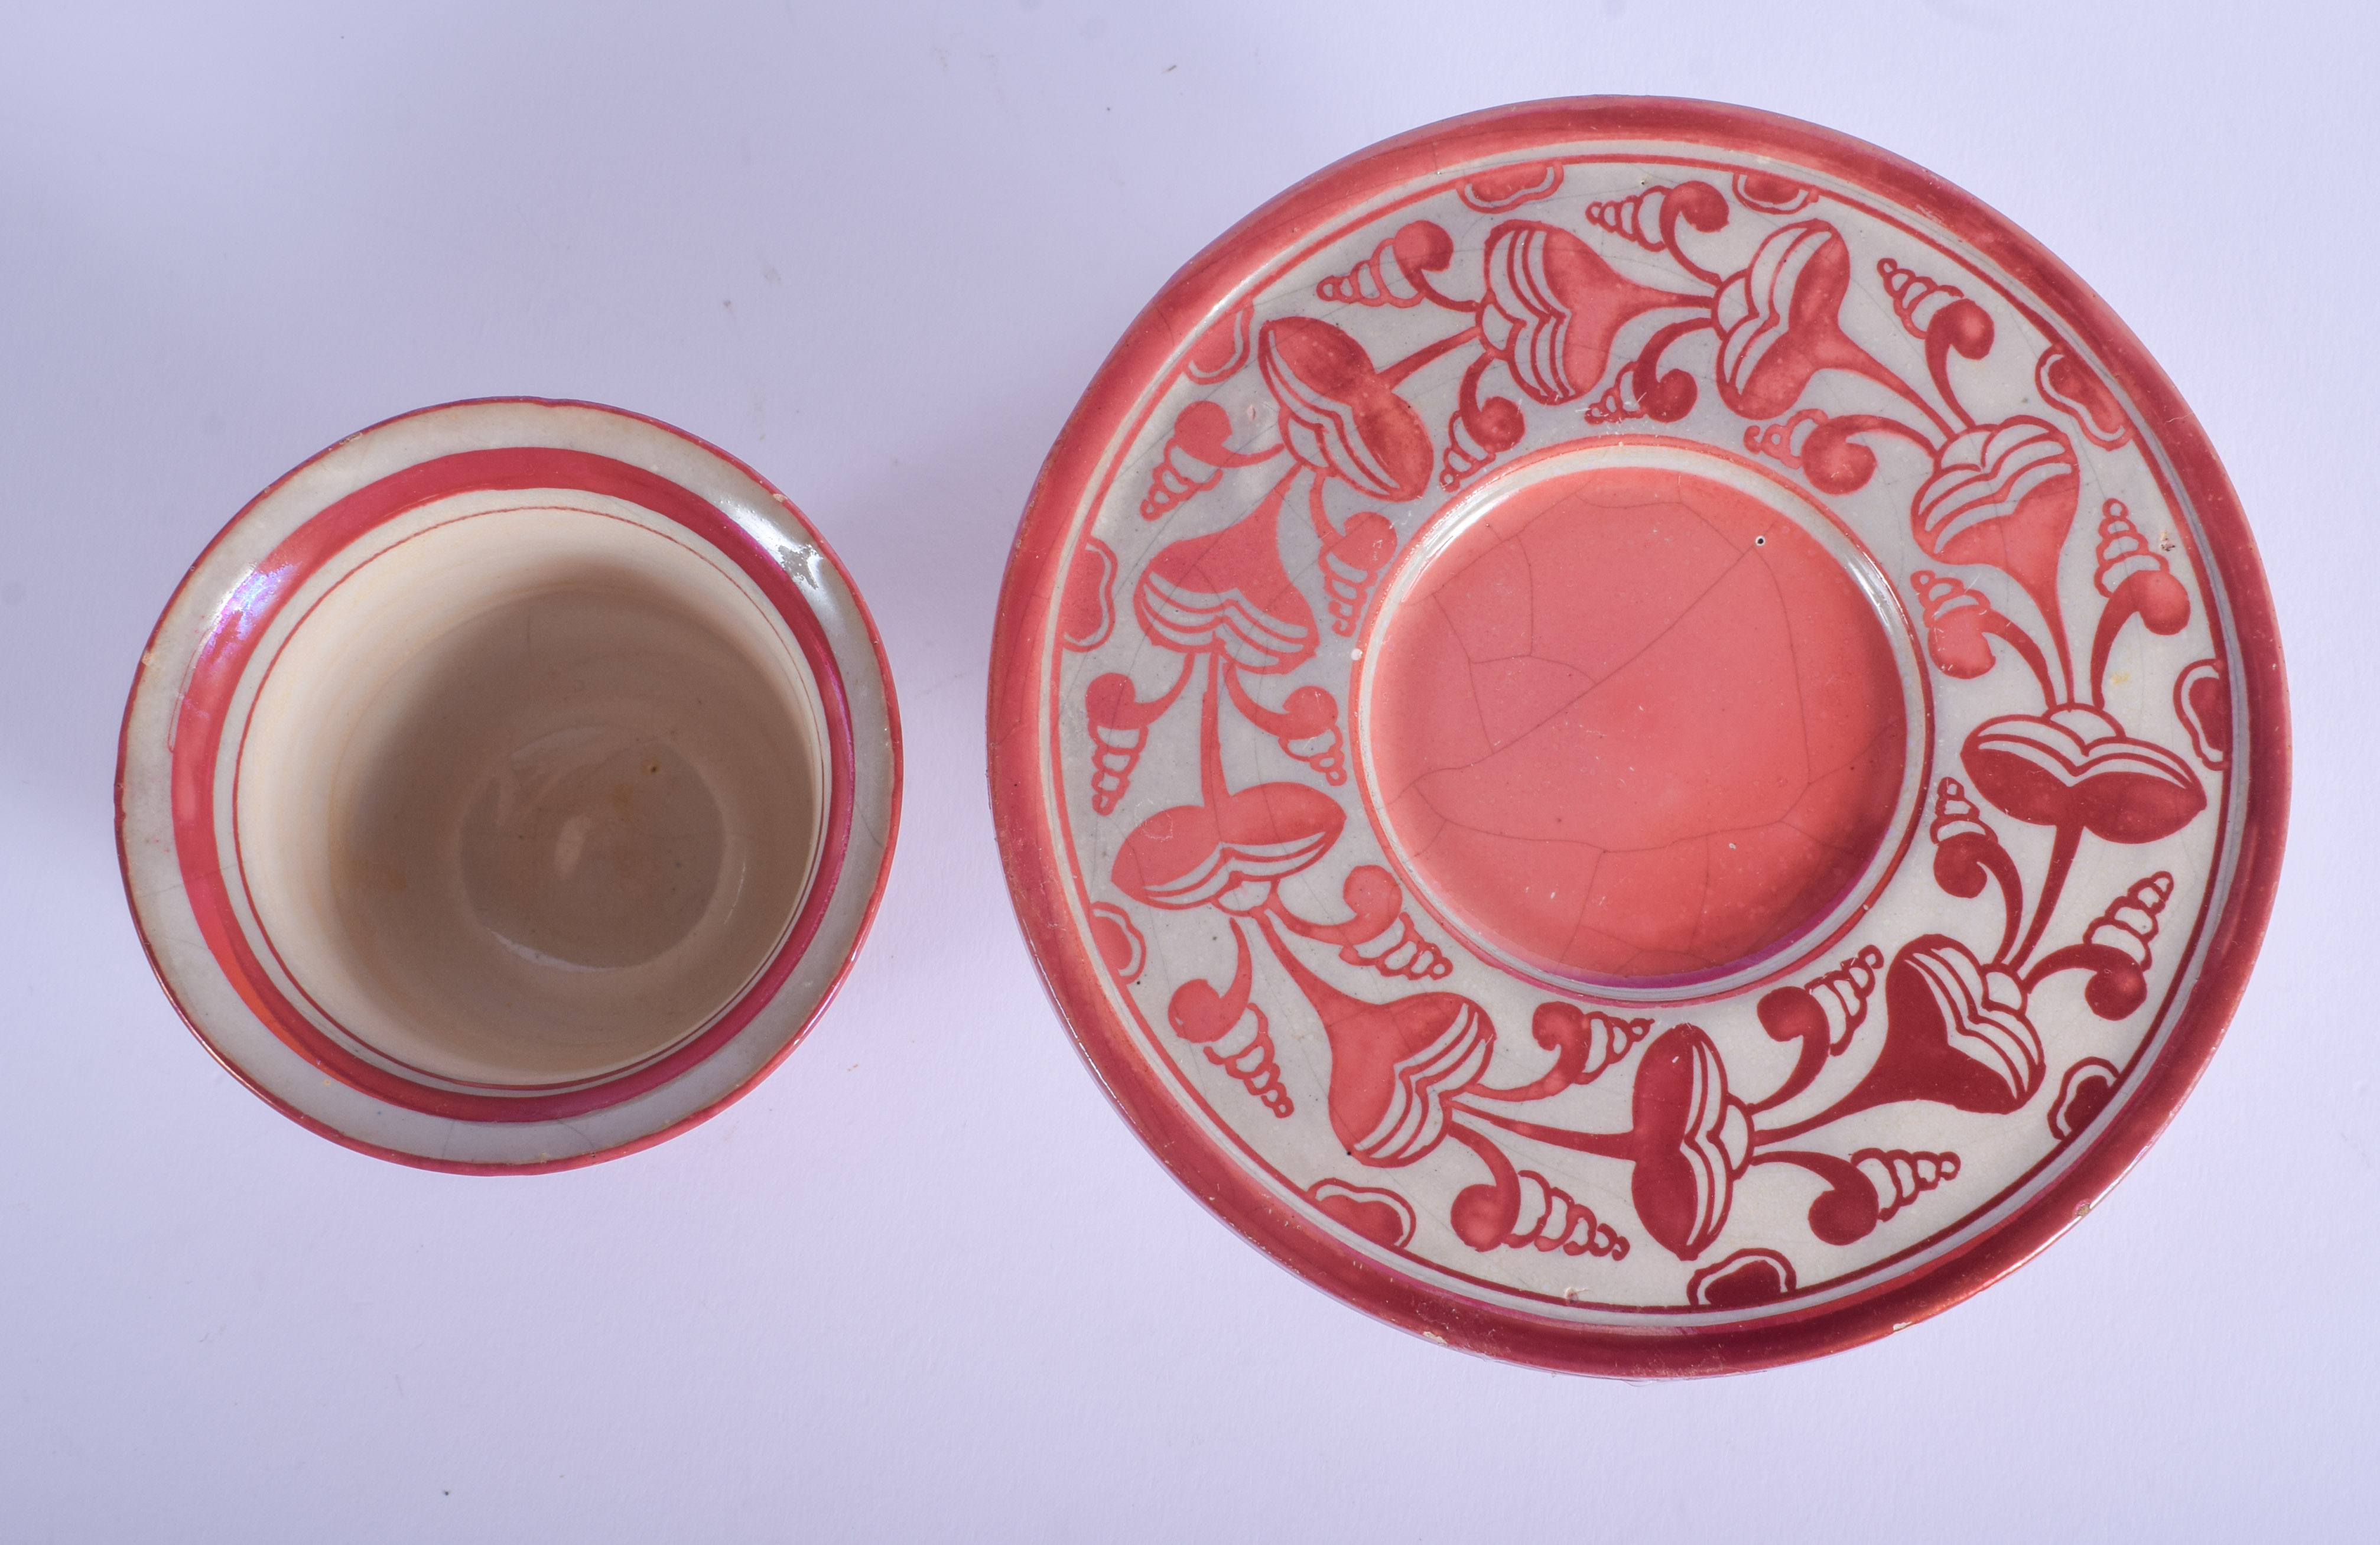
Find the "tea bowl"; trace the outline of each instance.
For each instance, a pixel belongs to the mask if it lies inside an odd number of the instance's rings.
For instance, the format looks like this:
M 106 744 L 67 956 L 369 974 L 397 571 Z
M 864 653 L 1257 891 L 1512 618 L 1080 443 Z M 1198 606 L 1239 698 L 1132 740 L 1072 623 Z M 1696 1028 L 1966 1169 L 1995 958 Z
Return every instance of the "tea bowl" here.
M 698 1123 L 748 1089 L 791 1051 L 847 973 L 880 896 L 897 825 L 901 753 L 891 674 L 863 601 L 817 531 L 759 476 L 710 445 L 651 420 L 595 405 L 503 398 L 405 414 L 343 441 L 277 481 L 227 524 L 182 580 L 144 651 L 123 721 L 116 794 L 120 856 L 132 914 L 161 982 L 202 1044 L 255 1093 L 322 1137 L 398 1162 L 468 1174 L 569 1168 L 641 1149 Z

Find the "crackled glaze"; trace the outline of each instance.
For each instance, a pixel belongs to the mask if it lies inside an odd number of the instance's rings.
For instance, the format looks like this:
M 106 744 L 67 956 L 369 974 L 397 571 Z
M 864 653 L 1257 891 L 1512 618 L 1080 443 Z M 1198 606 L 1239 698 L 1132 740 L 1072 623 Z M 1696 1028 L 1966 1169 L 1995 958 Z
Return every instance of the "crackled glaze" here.
M 1579 1368 L 1736 1367 L 1880 1332 L 1880 1299 L 1937 1307 L 1964 1291 L 1978 1244 L 2015 1252 L 2043 1196 L 2102 1174 L 2114 1130 L 2137 1152 L 2214 1041 L 2265 905 L 2280 775 L 2234 753 L 2282 735 L 2253 554 L 2211 457 L 2140 407 L 2163 383 L 2120 330 L 1985 211 L 1911 199 L 1915 173 L 1824 132 L 1724 109 L 1619 102 L 1513 110 L 1392 143 L 1289 197 L 1187 270 L 1092 391 L 1029 515 L 1003 618 L 994 736 L 1012 871 L 1054 877 L 1052 901 L 1019 894 L 1029 930 L 1076 940 L 1089 971 L 1044 948 L 1071 1021 L 1143 1130 L 1243 1227 L 1357 1303 L 1488 1348 Z
M 1487 483 L 1416 534 L 1360 641 L 1351 715 L 1365 791 L 1387 855 L 1439 918 L 1479 951 L 1561 986 L 1682 987 L 1736 976 L 1856 903 L 1921 775 L 1924 700 L 1906 701 L 1899 620 L 1878 609 L 1882 576 L 1837 531 L 1838 554 L 1791 514 L 1797 501 L 1755 480 L 1749 492 L 1694 470 L 1692 456 L 1622 459 L 1561 455 Z

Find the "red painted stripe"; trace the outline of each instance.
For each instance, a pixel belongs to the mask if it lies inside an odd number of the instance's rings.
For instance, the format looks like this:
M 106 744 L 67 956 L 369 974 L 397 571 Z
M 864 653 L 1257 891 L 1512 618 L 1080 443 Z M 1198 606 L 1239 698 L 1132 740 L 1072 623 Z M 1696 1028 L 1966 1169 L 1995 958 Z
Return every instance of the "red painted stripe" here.
M 781 989 L 824 920 L 849 846 L 855 773 L 848 704 L 829 640 L 783 566 L 722 510 L 672 481 L 613 458 L 561 448 L 513 447 L 455 454 L 408 468 L 339 499 L 292 533 L 237 586 L 200 648 L 176 712 L 171 785 L 176 844 L 192 909 L 209 948 L 243 1000 L 287 1044 L 319 1068 L 362 1092 L 400 1107 L 462 1120 L 520 1123 L 565 1119 L 615 1105 L 679 1077 L 732 1040 Z M 829 744 L 830 794 L 826 830 L 815 878 L 783 944 L 747 990 L 701 1033 L 665 1055 L 604 1081 L 564 1092 L 516 1096 L 469 1093 L 419 1084 L 357 1056 L 323 1032 L 291 1002 L 265 970 L 230 903 L 212 814 L 221 747 L 230 704 L 261 639 L 290 598 L 334 556 L 378 526 L 432 501 L 471 492 L 568 489 L 619 498 L 669 519 L 710 544 L 752 579 L 793 631 L 820 687 Z

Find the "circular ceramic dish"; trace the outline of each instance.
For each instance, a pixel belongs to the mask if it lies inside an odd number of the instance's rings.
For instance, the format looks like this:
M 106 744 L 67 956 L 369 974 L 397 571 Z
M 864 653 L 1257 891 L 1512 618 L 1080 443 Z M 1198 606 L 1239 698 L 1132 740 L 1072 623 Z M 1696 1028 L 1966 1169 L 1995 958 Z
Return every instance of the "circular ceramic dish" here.
M 2269 601 L 2249 531 L 2213 452 L 2162 373 L 2099 299 L 2022 232 L 1939 180 L 1872 147 L 1802 123 L 1706 103 L 1608 99 L 1527 105 L 1451 121 L 1359 153 L 1261 209 L 1182 271 L 1118 345 L 1057 444 L 1023 522 L 997 622 L 990 724 L 993 803 L 1015 904 L 1057 1003 L 1107 1089 L 1178 1179 L 1272 1257 L 1354 1305 L 1439 1341 L 1552 1368 L 1634 1375 L 1747 1369 L 1848 1346 L 1941 1309 L 2020 1263 L 2090 1208 L 2173 1115 L 2237 1003 L 2267 914 L 2281 847 L 2288 765 L 2284 685 Z
M 890 675 L 864 604 L 824 542 L 782 495 L 718 450 L 648 419 L 589 405 L 500 399 L 425 409 L 354 435 L 279 480 L 232 520 L 185 577 L 145 651 L 124 721 L 117 786 L 119 847 L 134 917 L 159 977 L 188 1024 L 225 1067 L 278 1109 L 321 1135 L 388 1160 L 470 1174 L 566 1168 L 639 1149 L 703 1119 L 748 1089 L 789 1052 L 847 971 L 882 891 L 897 814 L 900 751 Z

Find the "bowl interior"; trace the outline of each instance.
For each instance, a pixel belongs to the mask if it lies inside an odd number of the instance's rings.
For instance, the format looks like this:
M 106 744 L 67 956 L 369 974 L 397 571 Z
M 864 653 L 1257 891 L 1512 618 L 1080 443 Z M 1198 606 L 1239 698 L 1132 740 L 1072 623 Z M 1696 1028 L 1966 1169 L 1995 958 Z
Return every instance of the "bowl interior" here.
M 235 787 L 237 862 L 259 925 L 279 963 L 315 1011 L 375 1059 L 434 1082 L 498 1089 L 550 1089 L 609 1077 L 657 1057 L 705 1027 L 751 982 L 785 935 L 817 869 L 828 777 L 818 687 L 784 627 L 702 546 L 590 500 L 551 505 L 472 497 L 415 522 L 403 539 L 344 563 L 271 658 L 249 714 Z

